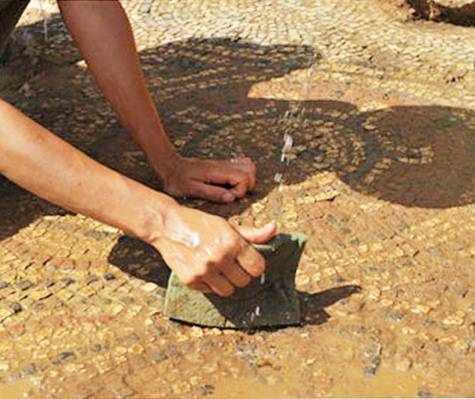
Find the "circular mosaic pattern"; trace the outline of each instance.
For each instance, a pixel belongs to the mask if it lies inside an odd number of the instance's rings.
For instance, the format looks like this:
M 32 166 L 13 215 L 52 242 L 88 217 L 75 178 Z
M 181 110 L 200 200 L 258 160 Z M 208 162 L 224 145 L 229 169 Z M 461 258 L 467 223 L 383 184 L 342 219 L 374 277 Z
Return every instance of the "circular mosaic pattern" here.
M 382 12 L 375 0 L 307 1 L 202 0 L 122 1 L 130 16 L 146 78 L 172 140 L 182 154 L 195 157 L 225 158 L 250 154 L 258 165 L 258 190 L 238 203 L 223 206 L 188 200 L 184 204 L 236 219 L 238 223 L 260 225 L 274 218 L 283 231 L 299 230 L 310 237 L 296 277 L 303 313 L 302 327 L 249 334 L 179 325 L 162 317 L 167 271 L 159 255 L 150 246 L 90 219 L 64 212 L 1 180 L 0 191 L 0 392 L 8 382 L 24 392 L 32 387 L 31 398 L 146 397 L 256 397 L 372 396 L 471 396 L 473 385 L 475 303 L 473 274 L 475 226 L 473 207 L 475 76 L 473 72 L 474 43 L 472 30 L 437 24 L 405 24 Z M 18 33 L 28 50 L 0 76 L 9 76 L 3 95 L 20 109 L 97 160 L 155 188 L 159 187 L 141 152 L 122 127 L 94 83 L 57 14 L 48 19 L 49 41 L 45 42 L 39 2 L 34 1 Z M 291 129 L 293 142 L 288 166 L 280 162 L 284 132 Z M 27 82 L 29 99 L 17 90 Z M 283 172 L 282 186 L 273 178 Z

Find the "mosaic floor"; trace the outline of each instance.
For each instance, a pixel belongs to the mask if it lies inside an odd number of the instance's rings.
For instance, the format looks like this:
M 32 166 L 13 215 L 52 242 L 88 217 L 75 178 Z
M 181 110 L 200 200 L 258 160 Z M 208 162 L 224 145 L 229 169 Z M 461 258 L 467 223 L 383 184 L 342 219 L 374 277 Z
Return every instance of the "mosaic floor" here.
M 122 2 L 132 22 L 145 75 L 171 138 L 182 154 L 198 157 L 223 158 L 247 154 L 257 163 L 259 183 L 256 192 L 238 203 L 224 206 L 189 200 L 185 204 L 256 226 L 275 219 L 283 231 L 302 231 L 310 237 L 297 277 L 304 317 L 302 326 L 275 330 L 244 332 L 193 327 L 171 322 L 162 315 L 168 272 L 159 255 L 146 244 L 83 216 L 70 214 L 33 196 L 0 177 L 0 398 L 145 398 L 262 398 L 367 396 L 475 396 L 475 322 L 475 29 L 430 22 L 404 22 L 376 0 L 264 0 L 131 0 Z M 159 187 L 142 154 L 123 129 L 97 87 L 62 24 L 54 1 L 34 0 L 15 34 L 13 61 L 0 68 L 0 94 L 36 120 L 99 161 L 153 187 Z M 273 177 L 283 170 L 279 159 L 283 136 L 282 117 L 297 107 L 304 110 L 304 120 L 294 133 L 293 161 L 285 171 L 281 190 Z

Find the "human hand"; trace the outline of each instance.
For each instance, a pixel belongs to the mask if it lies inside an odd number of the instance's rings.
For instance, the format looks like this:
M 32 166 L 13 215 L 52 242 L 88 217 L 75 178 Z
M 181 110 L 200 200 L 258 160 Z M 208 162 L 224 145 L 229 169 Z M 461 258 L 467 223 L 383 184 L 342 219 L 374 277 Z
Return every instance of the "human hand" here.
M 264 271 L 266 266 L 264 259 L 249 243 L 264 243 L 270 240 L 276 233 L 276 225 L 271 223 L 261 228 L 234 228 L 225 219 L 196 210 L 177 205 L 168 212 L 163 223 L 163 234 L 151 242 L 161 254 L 167 264 L 188 287 L 204 292 L 213 292 L 221 296 L 231 296 L 237 287 L 244 287 L 250 283 L 252 278 L 259 277 Z
M 244 197 L 247 192 L 254 189 L 256 182 L 256 169 L 254 164 L 250 158 L 246 158 L 233 160 L 202 160 L 191 158 L 187 158 L 177 157 L 175 160 L 165 167 L 155 170 L 163 184 L 165 192 L 175 197 L 190 196 L 220 203 L 229 203 L 234 201 L 238 198 Z

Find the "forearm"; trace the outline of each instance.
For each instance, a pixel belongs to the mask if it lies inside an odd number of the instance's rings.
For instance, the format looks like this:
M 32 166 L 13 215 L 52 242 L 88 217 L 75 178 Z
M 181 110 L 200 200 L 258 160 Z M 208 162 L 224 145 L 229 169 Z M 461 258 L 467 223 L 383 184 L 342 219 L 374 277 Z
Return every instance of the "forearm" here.
M 119 2 L 113 1 L 91 1 L 87 2 L 65 1 L 59 1 L 63 18 L 88 66 L 103 91 L 117 113 L 125 127 L 131 132 L 144 150 L 153 166 L 158 169 L 171 163 L 177 156 L 173 146 L 167 137 L 162 125 L 154 103 L 146 87 L 140 65 L 130 25 L 126 15 Z
M 173 199 L 163 194 L 154 191 L 96 162 L 33 121 L 5 102 L 0 99 L 0 172 L 19 185 L 45 199 L 67 209 L 80 213 L 121 229 L 148 241 L 155 240 L 166 214 L 166 210 L 177 205 Z

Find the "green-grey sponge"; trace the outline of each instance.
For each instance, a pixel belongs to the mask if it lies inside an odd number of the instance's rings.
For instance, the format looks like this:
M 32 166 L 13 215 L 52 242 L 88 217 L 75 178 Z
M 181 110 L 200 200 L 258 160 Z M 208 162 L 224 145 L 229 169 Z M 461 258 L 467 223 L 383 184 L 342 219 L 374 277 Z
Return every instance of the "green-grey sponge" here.
M 221 297 L 212 293 L 203 293 L 190 289 L 183 284 L 173 272 L 170 276 L 165 304 L 165 316 L 172 319 L 203 326 L 224 328 L 247 329 L 262 327 L 293 325 L 299 324 L 301 320 L 299 298 L 295 288 L 295 275 L 307 238 L 304 234 L 296 233 L 292 234 L 280 234 L 267 243 L 253 246 L 265 257 L 267 266 L 264 277 L 255 279 L 246 287 L 237 289 L 234 295 L 230 297 Z

